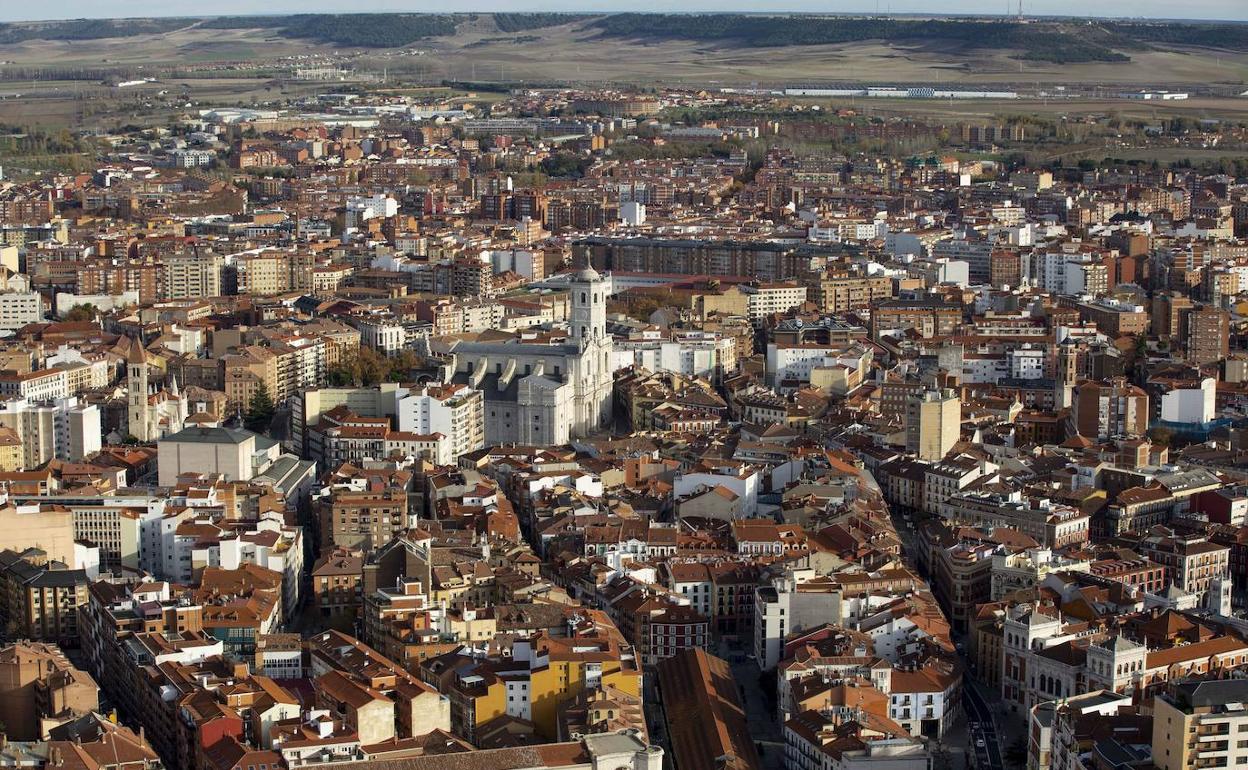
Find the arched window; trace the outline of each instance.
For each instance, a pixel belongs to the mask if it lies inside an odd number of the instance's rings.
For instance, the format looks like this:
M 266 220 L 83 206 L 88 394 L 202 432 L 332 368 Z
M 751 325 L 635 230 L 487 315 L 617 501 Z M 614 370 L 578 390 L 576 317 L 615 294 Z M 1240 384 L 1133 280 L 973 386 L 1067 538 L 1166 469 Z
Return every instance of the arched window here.
M 587 294 L 584 292 L 581 293 L 581 298 L 580 300 L 581 304 L 586 304 L 587 300 Z

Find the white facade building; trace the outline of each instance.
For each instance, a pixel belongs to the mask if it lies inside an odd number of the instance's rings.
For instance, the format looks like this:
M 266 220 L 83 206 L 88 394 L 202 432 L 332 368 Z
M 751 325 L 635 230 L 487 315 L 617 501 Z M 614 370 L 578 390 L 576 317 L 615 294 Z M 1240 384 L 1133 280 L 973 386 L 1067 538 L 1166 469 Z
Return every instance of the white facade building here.
M 631 365 L 644 368 L 652 372 L 669 372 L 689 377 L 700 377 L 718 383 L 724 375 L 734 373 L 737 368 L 736 344 L 733 339 L 721 336 L 715 332 L 698 331 L 674 332 L 669 340 L 662 331 L 644 331 L 641 338 L 613 342 L 612 368 L 617 370 Z
M 740 288 L 742 292 L 747 294 L 747 313 L 750 319 L 760 319 L 772 314 L 787 312 L 803 304 L 807 298 L 807 286 L 789 283 L 761 283 L 759 284 L 743 284 Z
M 387 218 L 395 216 L 398 211 L 398 201 L 383 193 L 369 196 L 349 197 L 346 202 L 347 227 L 353 227 L 364 221 L 375 218 Z
M 590 436 L 610 423 L 613 397 L 612 339 L 606 330 L 606 304 L 610 283 L 590 267 L 575 274 L 568 283 L 571 294 L 568 337 L 562 342 L 531 342 L 519 337 L 503 341 L 456 341 L 450 349 L 456 363 L 452 381 L 482 391 L 485 399 L 485 432 L 488 443 L 562 444 L 573 438 Z
M 33 401 L 52 400 L 70 396 L 67 370 L 61 369 L 52 370 L 38 370 L 26 374 L 0 373 L 0 395 L 9 398 L 23 398 Z
M 744 466 L 740 468 L 727 468 L 721 473 L 700 472 L 677 475 L 673 480 L 673 497 L 678 499 L 693 493 L 701 488 L 710 489 L 721 486 L 726 488 L 737 494 L 740 499 L 742 514 L 747 518 L 753 518 L 757 512 L 762 476 L 760 470 L 752 466 Z
M 11 330 L 18 329 L 26 325 L 40 322 L 43 317 L 43 305 L 41 296 L 36 292 L 13 292 L 0 294 L 0 329 Z
M 1030 380 L 1044 378 L 1045 372 L 1046 352 L 1038 347 L 1034 347 L 1029 343 L 1025 343 L 1022 347 L 1011 350 L 1006 353 L 1009 369 L 1009 376 L 1016 379 Z
M 399 388 L 394 391 L 395 405 L 394 409 L 399 431 L 422 435 L 440 433 L 449 439 L 451 456 L 455 458 L 485 446 L 484 398 L 481 391 L 459 384 L 425 386 L 415 390 Z
M 34 468 L 56 458 L 76 463 L 101 448 L 101 420 L 98 406 L 79 402 L 76 397 L 64 397 L 43 402 L 20 399 L 0 402 L 0 425 L 13 429 L 24 443 L 25 467 Z
M 481 257 L 483 261 L 489 261 L 493 274 L 498 274 L 510 271 L 530 280 L 544 278 L 544 258 L 541 252 L 515 249 L 517 250 L 505 250 L 483 251 Z
M 644 203 L 633 201 L 630 201 L 620 204 L 620 218 L 623 223 L 630 226 L 639 226 L 645 223 L 646 219 L 646 207 Z
M 387 356 L 392 356 L 404 349 L 407 339 L 407 332 L 405 326 L 396 320 L 374 319 L 363 319 L 356 322 L 354 326 L 360 333 L 361 345 L 378 351 Z
M 172 534 L 172 559 L 165 561 L 174 568 L 159 577 L 184 584 L 194 584 L 201 570 L 208 567 L 236 569 L 249 563 L 282 574 L 283 610 L 285 617 L 293 617 L 299 606 L 303 566 L 303 544 L 301 527 L 287 527 L 278 514 L 267 513 L 248 529 L 234 530 L 219 527 L 211 522 L 184 521 Z
M 859 344 L 841 345 L 820 345 L 812 343 L 794 344 L 783 344 L 769 343 L 766 355 L 766 378 L 769 385 L 776 386 L 783 382 L 808 383 L 813 369 L 841 366 L 857 369 L 870 364 L 871 356 L 869 350 Z
M 1197 424 L 1203 424 L 1213 420 L 1216 414 L 1215 404 L 1216 398 L 1216 381 L 1210 377 L 1205 377 L 1196 387 L 1176 388 L 1164 393 L 1161 399 L 1161 420 L 1169 422 Z

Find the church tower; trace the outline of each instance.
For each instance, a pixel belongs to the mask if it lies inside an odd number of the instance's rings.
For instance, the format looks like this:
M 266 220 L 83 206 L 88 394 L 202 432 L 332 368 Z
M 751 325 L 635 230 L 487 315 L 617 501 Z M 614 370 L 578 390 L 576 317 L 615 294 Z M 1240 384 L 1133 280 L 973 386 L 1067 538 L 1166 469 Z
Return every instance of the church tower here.
M 165 425 L 161 430 L 163 435 L 173 434 L 181 431 L 185 426 L 185 422 L 189 414 L 189 399 L 180 393 L 177 382 L 176 375 L 170 374 L 169 384 L 165 391 L 166 399 L 162 402 L 165 407 L 163 418 Z
M 1072 404 L 1073 389 L 1078 380 L 1077 349 L 1073 342 L 1068 338 L 1058 345 L 1055 378 L 1055 408 L 1059 410 L 1070 408 Z
M 1106 689 L 1118 693 L 1130 692 L 1136 685 L 1146 668 L 1147 648 L 1120 636 L 1113 636 L 1107 640 L 1089 645 L 1086 654 L 1086 664 L 1088 689 Z
M 611 367 L 612 340 L 607 333 L 606 324 L 607 282 L 591 267 L 587 267 L 574 275 L 570 283 L 571 303 L 569 323 L 571 338 L 568 342 L 576 351 L 569 362 L 570 381 L 574 389 L 574 435 L 584 436 L 608 424 L 611 417 L 613 374 Z
M 145 351 L 138 342 L 132 342 L 127 359 L 127 431 L 140 441 L 149 441 L 148 396 L 148 369 Z
M 575 344 L 583 351 L 593 342 L 602 343 L 606 338 L 606 287 L 599 274 L 590 266 L 574 275 L 570 285 L 572 291 L 570 325 Z

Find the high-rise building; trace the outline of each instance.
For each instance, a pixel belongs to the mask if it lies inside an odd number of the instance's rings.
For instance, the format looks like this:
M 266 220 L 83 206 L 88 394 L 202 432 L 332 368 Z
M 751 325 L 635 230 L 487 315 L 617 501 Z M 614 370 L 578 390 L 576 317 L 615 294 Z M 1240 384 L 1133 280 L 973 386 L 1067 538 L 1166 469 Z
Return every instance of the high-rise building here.
M 483 447 L 485 443 L 484 397 L 482 391 L 460 384 L 431 385 L 411 390 L 402 387 L 395 391 L 395 413 L 399 431 L 423 435 L 441 433 L 448 438 L 453 458 Z
M 995 243 L 973 232 L 968 232 L 960 236 L 939 241 L 931 246 L 931 255 L 936 258 L 946 258 L 967 263 L 970 282 L 978 284 L 988 282 L 991 278 L 991 259 Z
M 1229 350 L 1229 314 L 1225 311 L 1210 307 L 1203 307 L 1190 311 L 1187 316 L 1187 360 L 1195 364 L 1203 364 L 1214 363 L 1227 357 Z
M 748 316 L 752 319 L 760 319 L 775 313 L 786 313 L 806 302 L 808 287 L 790 282 L 768 282 L 753 281 L 740 287 L 741 291 L 747 295 Z
M 322 535 L 337 547 L 360 549 L 367 553 L 380 548 L 400 534 L 414 526 L 415 521 L 407 491 L 398 487 L 388 487 L 383 489 L 367 491 L 334 490 L 332 496 L 320 503 L 320 515 L 322 523 Z
M 260 252 L 255 254 L 238 255 L 235 260 L 238 294 L 260 296 L 276 294 L 290 290 L 290 274 L 287 262 L 287 255 L 277 252 Z
M 7 549 L 0 552 L 0 586 L 4 591 L 3 607 L 8 628 L 15 636 L 44 641 L 76 640 L 78 636 L 78 607 L 86 603 L 88 597 L 87 586 L 98 574 L 98 565 L 92 565 L 92 569 L 71 569 L 61 562 L 49 559 L 45 552 L 36 548 L 19 553 Z
M 87 673 L 75 667 L 56 646 L 42 643 L 19 642 L 0 650 L 0 716 L 4 721 L 7 736 L 16 741 L 37 741 L 45 735 L 45 724 L 59 724 L 61 720 L 70 721 L 99 709 L 99 688 Z
M 222 295 L 222 272 L 224 264 L 224 257 L 214 254 L 184 255 L 164 258 L 162 268 L 163 288 L 162 295 L 164 299 L 173 299 L 214 297 Z
M 812 298 L 824 313 L 843 313 L 851 310 L 871 307 L 873 302 L 893 297 L 892 280 L 887 276 L 843 276 L 822 275 L 813 287 Z
M 101 420 L 99 406 L 81 403 L 75 396 L 42 401 L 36 401 L 23 398 L 0 402 L 0 426 L 10 428 L 20 439 L 22 446 L 22 463 L 25 468 L 35 468 L 55 458 L 77 463 L 101 448 Z
M 1145 391 L 1121 378 L 1115 378 L 1104 381 L 1084 381 L 1076 387 L 1073 403 L 1073 416 L 1075 427 L 1079 435 L 1090 438 L 1103 439 L 1118 437 L 1137 437 L 1145 434 L 1148 427 L 1148 397 Z
M 1191 770 L 1195 768 L 1216 767 L 1235 768 L 1248 762 L 1248 745 L 1240 738 L 1248 729 L 1248 679 L 1211 680 L 1191 679 L 1171 684 L 1166 693 L 1158 695 L 1154 700 L 1152 762 L 1161 770 Z
M 928 390 L 909 396 L 906 405 L 906 447 L 908 451 L 916 453 L 920 460 L 939 461 L 952 449 L 960 434 L 961 410 L 959 397 L 950 389 L 940 390 Z
M 0 294 L 0 329 L 13 330 L 32 323 L 37 323 L 43 319 L 43 307 L 41 295 L 36 292 L 7 292 Z

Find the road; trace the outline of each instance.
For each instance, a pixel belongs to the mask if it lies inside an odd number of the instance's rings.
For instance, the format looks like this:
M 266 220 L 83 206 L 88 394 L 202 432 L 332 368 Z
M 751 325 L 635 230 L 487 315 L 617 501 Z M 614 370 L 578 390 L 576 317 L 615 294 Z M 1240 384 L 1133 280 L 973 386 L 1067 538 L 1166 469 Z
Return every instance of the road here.
M 994 712 L 980 694 L 969 676 L 964 676 L 962 694 L 963 705 L 969 720 L 973 726 L 970 731 L 974 746 L 975 765 L 983 770 L 1004 770 L 1004 765 L 1000 737 L 995 720 Z
M 952 769 L 1006 770 L 1003 747 L 1008 730 L 1003 731 L 993 715 L 997 709 L 977 688 L 968 674 L 963 677 L 962 702 L 967 718 L 965 728 L 959 719 L 936 744 L 937 752 L 945 758 L 936 762 L 936 767 Z M 748 643 L 724 640 L 715 650 L 720 657 L 729 662 L 746 710 L 751 736 L 763 751 L 760 757 L 765 770 L 782 770 L 784 765 L 782 728 L 777 721 L 774 702 L 763 692 L 756 663 L 748 658 Z M 889 505 L 889 512 L 901 541 L 903 558 L 915 569 L 914 556 L 917 552 L 919 536 L 912 524 L 916 517 L 908 521 L 901 511 Z M 871 488 L 880 489 L 869 473 L 864 473 Z M 964 664 L 969 668 L 970 661 L 964 657 Z
M 994 710 L 978 690 L 971 676 L 966 673 L 963 678 L 962 700 L 967 719 L 966 757 L 968 762 L 973 757 L 975 767 L 981 770 L 1004 770 L 1003 745 L 1003 734 L 995 720 Z M 913 512 L 907 518 L 896 506 L 888 505 L 889 513 L 902 544 L 902 555 L 913 570 L 918 571 L 914 556 L 919 546 L 919 535 L 914 525 L 920 517 Z M 965 670 L 969 671 L 971 660 L 959 649 Z M 871 478 L 871 473 L 864 473 L 866 477 Z
M 774 701 L 765 694 L 760 682 L 758 665 L 746 657 L 746 643 L 721 641 L 718 650 L 719 656 L 729 663 L 734 679 L 738 685 L 750 732 L 757 748 L 761 748 L 760 759 L 765 770 L 782 770 L 784 766 L 784 746 L 782 728 L 778 721 Z

